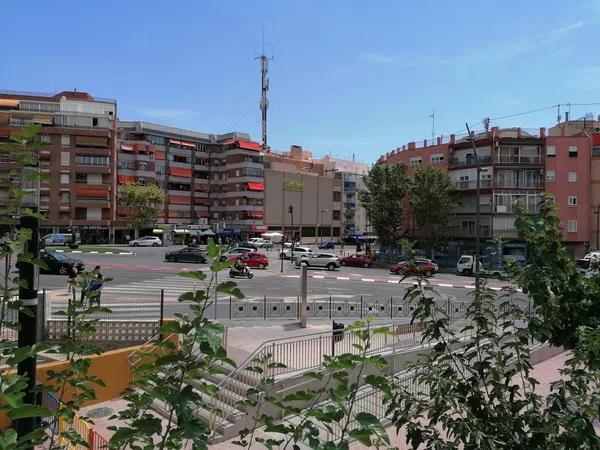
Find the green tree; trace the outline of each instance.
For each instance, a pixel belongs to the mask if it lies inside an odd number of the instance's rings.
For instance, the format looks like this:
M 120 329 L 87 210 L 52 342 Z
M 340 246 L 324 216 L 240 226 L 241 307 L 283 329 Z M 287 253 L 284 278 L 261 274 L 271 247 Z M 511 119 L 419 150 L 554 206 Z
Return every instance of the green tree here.
M 429 167 L 418 169 L 413 177 L 410 192 L 410 208 L 414 216 L 414 221 L 426 243 L 433 247 L 443 239 L 447 234 L 449 217 L 455 205 L 455 189 L 451 181 L 445 172 L 437 168 Z
M 366 210 L 369 222 L 375 231 L 381 243 L 387 246 L 396 244 L 401 234 L 401 230 L 404 201 L 410 186 L 410 180 L 406 173 L 406 166 L 402 164 L 393 166 L 376 164 L 364 178 L 366 189 L 359 192 L 359 201 Z
M 128 219 L 135 230 L 135 236 L 137 239 L 141 227 L 147 225 L 153 225 L 159 220 L 159 207 L 166 202 L 166 197 L 163 189 L 155 185 L 141 185 L 128 183 L 120 186 L 118 196 L 120 205 L 128 209 Z

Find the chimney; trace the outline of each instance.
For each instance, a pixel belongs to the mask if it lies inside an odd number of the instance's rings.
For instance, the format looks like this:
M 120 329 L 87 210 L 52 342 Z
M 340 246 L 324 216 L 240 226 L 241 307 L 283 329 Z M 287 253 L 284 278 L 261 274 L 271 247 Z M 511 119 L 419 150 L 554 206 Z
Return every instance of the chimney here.
M 437 141 L 437 145 L 441 145 L 442 143 L 442 139 L 441 137 L 437 137 L 436 143 Z
M 545 127 L 541 127 L 540 130 L 540 138 L 545 138 L 546 136 L 546 131 Z
M 409 142 L 407 148 L 408 150 L 413 149 L 417 148 L 416 147 L 416 146 L 415 142 Z
M 427 147 L 428 141 L 425 139 L 423 142 L 423 147 Z
M 303 158 L 303 151 L 301 146 L 295 145 L 291 145 L 290 148 L 290 155 L 292 159 L 298 160 L 302 160 Z
M 453 144 L 455 143 L 455 136 L 456 135 L 452 134 L 450 136 L 450 142 L 448 143 Z
M 567 110 L 565 113 L 565 122 L 568 122 L 569 120 L 569 113 Z

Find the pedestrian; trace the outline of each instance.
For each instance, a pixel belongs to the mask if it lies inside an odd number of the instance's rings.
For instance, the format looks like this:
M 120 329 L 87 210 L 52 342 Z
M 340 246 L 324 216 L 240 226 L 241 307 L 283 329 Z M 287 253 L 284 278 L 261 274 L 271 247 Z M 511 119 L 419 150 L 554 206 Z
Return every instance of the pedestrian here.
M 93 306 L 93 303 L 96 302 L 98 307 L 100 304 L 101 291 L 103 286 L 103 276 L 99 271 L 94 278 L 90 282 L 88 288 L 88 295 L 90 299 L 90 306 Z
M 68 277 L 69 277 L 67 285 L 68 291 L 68 295 L 72 294 L 71 293 L 75 294 L 76 284 L 76 278 L 78 274 L 78 270 L 76 266 L 72 265 L 69 271 Z

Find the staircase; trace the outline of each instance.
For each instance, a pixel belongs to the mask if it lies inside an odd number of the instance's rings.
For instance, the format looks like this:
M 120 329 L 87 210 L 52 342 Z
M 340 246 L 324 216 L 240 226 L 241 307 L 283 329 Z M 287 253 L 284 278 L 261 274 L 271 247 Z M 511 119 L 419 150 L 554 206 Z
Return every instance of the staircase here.
M 216 385 L 219 391 L 213 397 L 207 397 L 198 387 L 197 382 L 191 381 L 185 382 L 211 406 L 211 410 L 198 408 L 197 415 L 208 422 L 213 433 L 210 442 L 217 443 L 237 436 L 241 430 L 252 425 L 253 413 L 238 403 L 248 397 L 248 390 L 259 388 L 262 377 L 271 377 L 276 381 L 272 386 L 276 393 L 285 388 L 286 393 L 303 388 L 303 375 L 309 371 L 317 370 L 323 365 L 324 357 L 345 353 L 359 353 L 353 345 L 358 343 L 358 338 L 352 334 L 334 335 L 331 331 L 266 341 L 262 344 L 236 368 L 230 366 L 222 367 L 224 373 L 214 374 L 206 374 L 201 382 Z M 387 326 L 396 331 L 393 335 L 379 334 L 372 334 L 370 354 L 383 354 L 416 347 L 420 345 L 421 334 L 418 328 L 389 323 L 379 324 L 371 328 Z M 162 401 L 155 400 L 151 408 L 158 414 L 166 418 L 169 411 Z M 281 362 L 286 367 L 268 368 L 268 362 Z M 259 373 L 248 369 L 256 365 L 260 366 L 263 372 Z M 132 357 L 130 363 L 135 364 L 139 361 Z M 264 360 L 262 364 L 257 364 L 257 359 Z

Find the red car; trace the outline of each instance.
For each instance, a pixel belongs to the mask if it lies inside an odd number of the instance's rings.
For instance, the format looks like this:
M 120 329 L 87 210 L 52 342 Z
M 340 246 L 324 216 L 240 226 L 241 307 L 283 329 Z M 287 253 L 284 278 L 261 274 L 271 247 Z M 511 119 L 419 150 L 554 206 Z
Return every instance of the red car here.
M 370 267 L 373 265 L 373 261 L 366 255 L 355 254 L 345 257 L 341 258 L 340 264 L 342 265 L 358 267 Z
M 228 259 L 233 260 L 239 258 L 246 265 L 251 268 L 265 269 L 269 265 L 269 261 L 267 257 L 263 254 L 254 252 L 250 252 L 240 256 L 233 256 Z
M 438 272 L 438 265 L 430 260 L 424 259 L 418 259 L 413 262 L 403 261 L 395 264 L 390 267 L 390 272 L 395 274 L 410 275 L 424 275 L 429 277 Z

